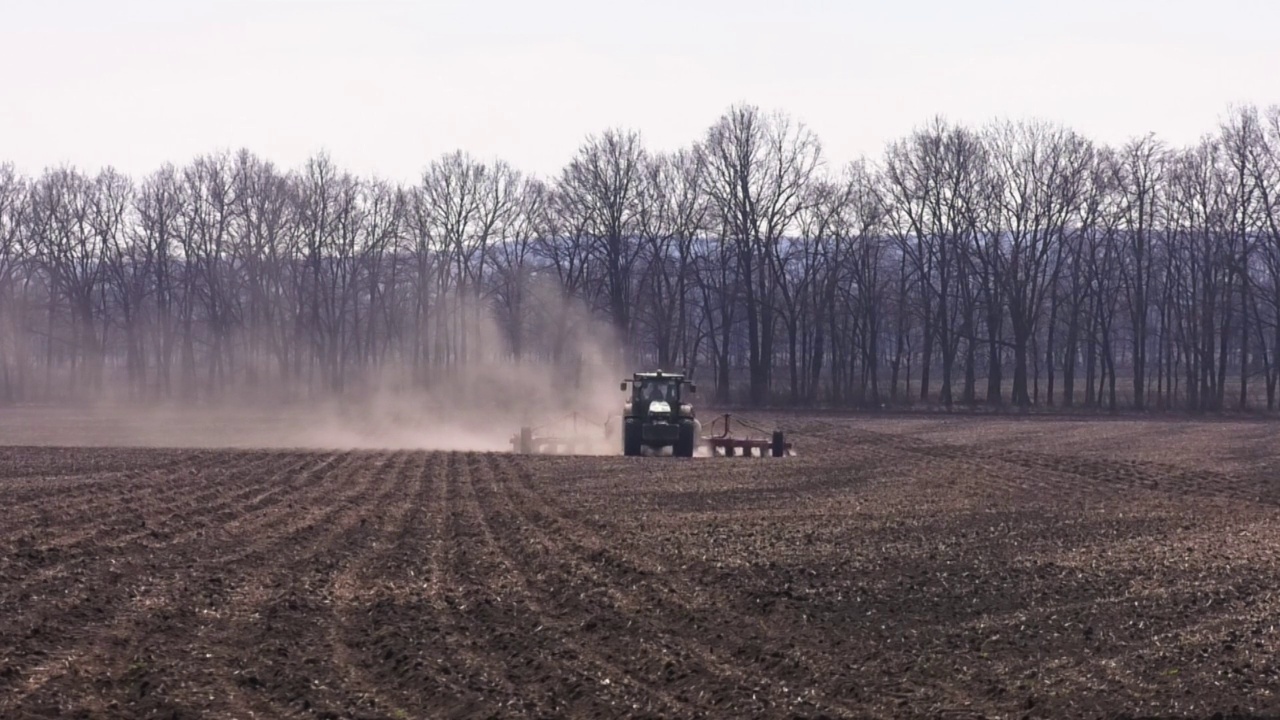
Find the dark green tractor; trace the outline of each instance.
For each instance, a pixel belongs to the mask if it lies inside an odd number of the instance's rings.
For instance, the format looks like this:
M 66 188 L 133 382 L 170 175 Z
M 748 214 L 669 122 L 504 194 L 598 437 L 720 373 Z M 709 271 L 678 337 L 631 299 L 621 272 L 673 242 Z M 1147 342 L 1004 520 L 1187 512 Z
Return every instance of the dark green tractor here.
M 664 373 L 661 369 L 654 372 L 634 373 L 632 379 L 621 382 L 621 389 L 625 392 L 630 384 L 631 396 L 624 404 L 622 430 L 624 456 L 639 456 L 645 447 L 658 451 L 670 445 L 675 456 L 692 457 L 700 439 L 701 425 L 695 415 L 690 396 L 696 392 L 696 385 L 680 374 Z

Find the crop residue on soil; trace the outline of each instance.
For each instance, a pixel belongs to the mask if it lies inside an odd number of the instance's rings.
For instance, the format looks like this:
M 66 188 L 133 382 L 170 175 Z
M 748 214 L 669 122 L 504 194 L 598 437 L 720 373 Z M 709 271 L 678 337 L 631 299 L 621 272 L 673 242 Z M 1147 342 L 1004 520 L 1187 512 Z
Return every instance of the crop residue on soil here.
M 1059 429 L 1042 422 L 1044 437 L 1018 448 L 975 433 L 795 416 L 786 422 L 803 453 L 783 460 L 524 456 L 479 451 L 6 447 L 0 456 L 0 717 L 876 717 L 1094 717 L 1114 714 L 1196 717 L 1278 711 L 1280 492 L 1262 468 L 1275 452 L 1259 438 L 1252 463 L 1218 467 L 1137 458 L 1165 436 L 1158 426 L 1129 428 L 1127 447 L 1076 453 L 1050 439 Z

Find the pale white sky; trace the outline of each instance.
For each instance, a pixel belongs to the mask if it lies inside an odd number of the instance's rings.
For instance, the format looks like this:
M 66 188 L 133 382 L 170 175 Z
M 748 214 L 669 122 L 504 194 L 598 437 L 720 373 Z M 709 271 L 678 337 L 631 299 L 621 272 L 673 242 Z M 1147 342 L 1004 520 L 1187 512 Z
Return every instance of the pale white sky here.
M 818 132 L 830 163 L 881 153 L 886 143 L 938 113 L 960 122 L 1037 117 L 1060 121 L 1100 141 L 1117 142 L 1151 131 L 1178 145 L 1211 131 L 1233 103 L 1280 104 L 1280 3 L 1269 0 L 921 0 L 824 2 L 820 0 L 472 0 L 0 0 L 0 158 L 29 173 L 66 162 L 92 171 L 108 163 L 139 177 L 169 160 L 179 165 L 206 151 L 246 147 L 284 166 L 297 167 L 320 149 L 351 171 L 402 181 L 413 181 L 431 159 L 458 148 L 484 159 L 501 157 L 526 171 L 546 176 L 558 172 L 588 134 L 616 126 L 637 129 L 653 149 L 673 149 L 696 140 L 730 105 L 741 101 L 786 111 Z

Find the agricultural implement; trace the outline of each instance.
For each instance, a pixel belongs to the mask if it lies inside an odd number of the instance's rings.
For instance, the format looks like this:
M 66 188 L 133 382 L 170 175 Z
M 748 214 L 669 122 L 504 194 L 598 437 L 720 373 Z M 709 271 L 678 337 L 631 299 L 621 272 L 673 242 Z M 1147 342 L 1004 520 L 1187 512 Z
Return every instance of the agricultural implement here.
M 602 423 L 594 421 L 575 411 L 562 417 L 538 426 L 524 426 L 509 438 L 513 451 L 520 454 L 550 454 L 554 455 L 577 454 L 594 447 L 600 448 L 609 434 L 608 422 Z
M 794 455 L 792 443 L 786 439 L 782 430 L 776 429 L 769 432 L 737 417 L 737 424 L 758 434 L 757 436 L 745 435 L 735 435 L 732 428 L 733 417 L 727 413 L 718 417 L 706 427 L 713 433 L 702 437 L 702 441 L 709 449 L 712 456 L 731 457 L 737 456 L 750 457 L 781 457 Z M 714 432 L 718 425 L 721 429 L 718 434 Z
M 671 446 L 673 456 L 693 457 L 700 446 L 707 446 L 711 456 L 778 457 L 795 455 L 781 430 L 766 431 L 738 418 L 737 425 L 761 433 L 763 437 L 733 433 L 730 414 L 723 414 L 706 427 L 713 434 L 703 435 L 704 426 L 697 417 L 689 396 L 696 393 L 696 385 L 682 375 L 659 371 L 634 373 L 632 379 L 622 381 L 621 388 L 624 392 L 630 387 L 631 395 L 623 407 L 623 455 L 640 455 L 643 447 L 659 450 Z M 719 433 L 713 432 L 718 424 L 720 428 Z
M 624 456 L 640 456 L 645 448 L 656 454 L 670 447 L 670 454 L 677 457 L 693 457 L 701 447 L 706 447 L 711 457 L 782 457 L 795 455 L 791 444 L 780 430 L 765 430 L 725 413 L 705 427 L 711 434 L 705 434 L 688 396 L 696 393 L 696 386 L 683 375 L 658 370 L 654 372 L 639 372 L 621 383 L 621 390 L 631 391 L 620 416 L 611 416 L 603 422 L 597 422 L 576 411 L 539 426 L 524 425 L 509 441 L 514 452 L 520 454 L 600 454 L 600 450 L 621 445 Z M 756 434 L 735 433 L 734 420 L 737 426 Z

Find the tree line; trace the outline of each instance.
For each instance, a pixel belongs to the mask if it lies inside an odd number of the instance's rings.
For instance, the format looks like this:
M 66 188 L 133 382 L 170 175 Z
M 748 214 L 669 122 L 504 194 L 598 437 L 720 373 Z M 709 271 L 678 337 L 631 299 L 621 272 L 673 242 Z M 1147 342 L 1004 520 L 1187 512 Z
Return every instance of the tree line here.
M 1233 107 L 1220 125 L 1190 147 L 1173 147 L 1151 135 L 1111 147 L 1047 121 L 998 121 L 974 128 L 935 118 L 887 145 L 882 155 L 833 167 L 812 130 L 785 114 L 742 104 L 728 109 L 692 144 L 672 152 L 651 152 L 635 130 L 613 129 L 588 137 L 558 175 L 545 179 L 459 151 L 432 160 L 417 183 L 399 184 L 352 175 L 321 153 L 295 169 L 283 169 L 247 150 L 210 154 L 139 177 L 58 166 L 31 178 L 0 165 L 0 401 L 12 403 L 121 394 L 140 399 L 357 393 L 388 372 L 418 388 L 448 382 L 453 370 L 483 361 L 572 363 L 578 325 L 563 299 L 577 303 L 616 332 L 619 362 L 689 371 L 723 403 L 874 406 L 907 404 L 1160 410 L 1276 409 L 1280 362 L 1280 108 Z

